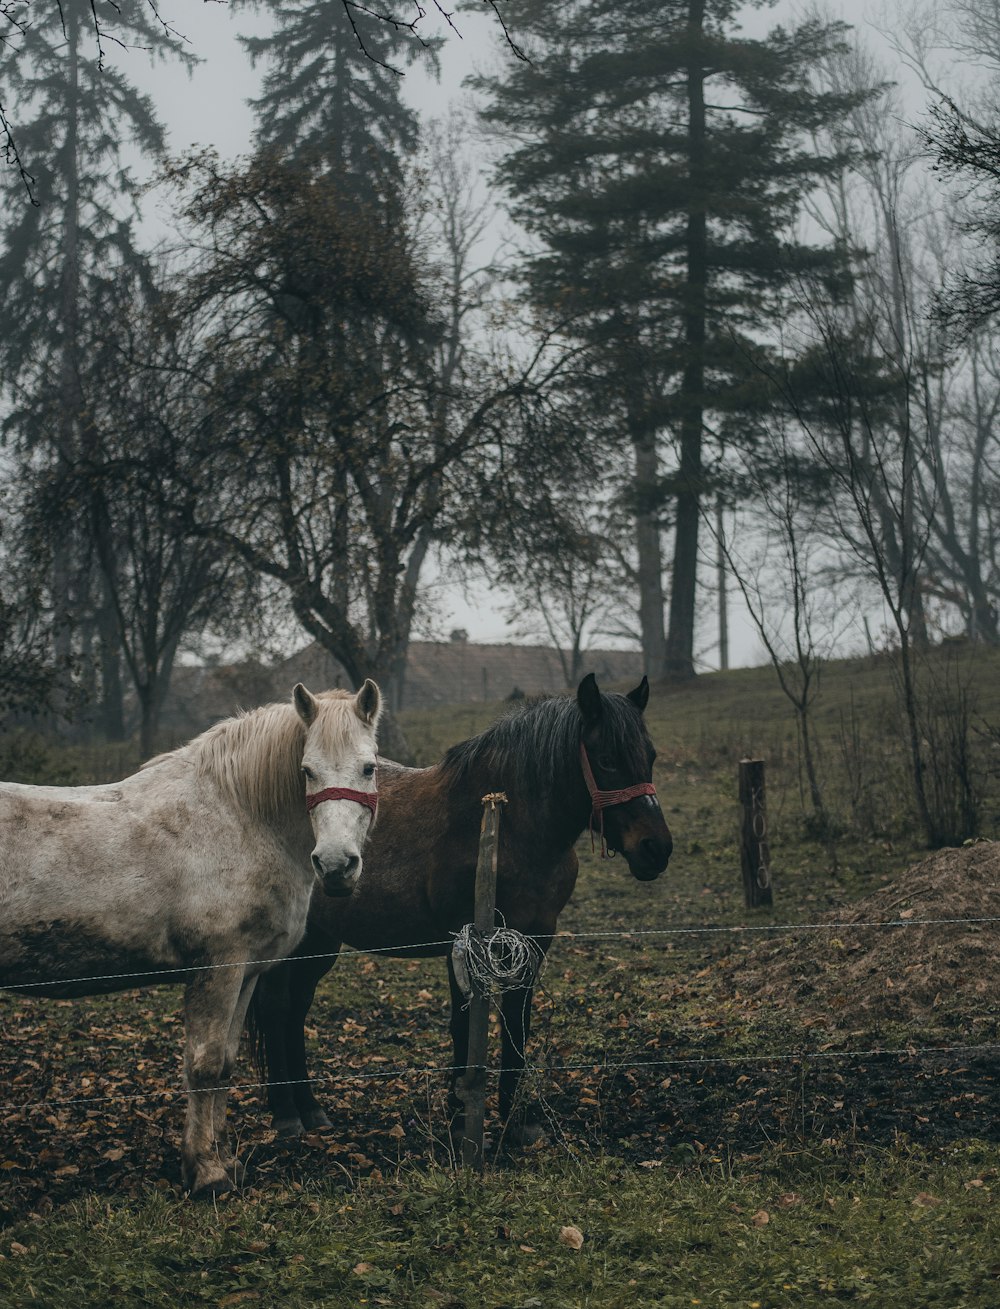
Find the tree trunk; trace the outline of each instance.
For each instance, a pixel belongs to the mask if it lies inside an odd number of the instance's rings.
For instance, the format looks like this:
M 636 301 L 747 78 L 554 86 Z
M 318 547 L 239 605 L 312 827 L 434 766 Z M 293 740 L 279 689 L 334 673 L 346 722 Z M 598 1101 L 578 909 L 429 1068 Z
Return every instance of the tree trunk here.
M 102 706 L 102 731 L 107 741 L 122 741 L 125 737 L 124 701 L 119 636 L 116 616 L 110 601 L 105 601 L 98 613 L 98 630 L 101 664 Z
M 717 586 L 718 608 L 719 652 L 720 671 L 729 670 L 729 637 L 727 587 L 727 571 L 724 541 L 723 501 L 721 496 L 717 496 L 715 508 L 717 555 Z
M 704 94 L 704 71 L 700 49 L 704 20 L 704 0 L 689 0 L 688 31 L 692 49 L 687 75 L 688 123 L 689 207 L 686 235 L 686 288 L 684 321 L 685 361 L 680 390 L 680 458 L 676 507 L 676 527 L 666 659 L 668 675 L 681 680 L 694 677 L 693 661 L 699 525 L 702 489 L 702 441 L 707 282 L 707 221 L 705 198 L 706 116 Z
M 632 438 L 635 460 L 634 487 L 639 508 L 635 517 L 636 545 L 638 566 L 639 612 L 642 647 L 646 674 L 654 680 L 664 677 L 666 669 L 666 650 L 662 577 L 663 569 L 661 536 L 656 514 L 643 506 L 652 499 L 651 492 L 656 485 L 658 473 L 655 433 L 633 430 Z
M 67 190 L 63 215 L 63 235 L 59 322 L 62 339 L 60 366 L 58 447 L 56 453 L 57 474 L 61 481 L 72 470 L 77 452 L 77 427 L 81 406 L 76 354 L 79 311 L 79 189 L 77 173 L 78 142 L 79 22 L 76 7 L 68 6 L 65 15 L 65 28 L 67 43 L 66 75 L 70 89 L 67 99 L 70 110 L 66 126 Z M 74 631 L 79 617 L 72 595 L 73 530 L 71 525 L 54 533 L 52 580 L 54 651 L 61 676 L 68 679 L 71 665 Z M 60 709 L 65 712 L 65 697 L 61 697 Z
M 142 759 L 147 760 L 155 754 L 159 727 L 161 699 L 154 684 L 138 688 L 140 707 L 140 750 Z
M 813 752 L 809 709 L 808 692 L 806 688 L 803 693 L 802 701 L 797 707 L 802 753 L 814 816 L 824 835 L 830 831 L 830 825 L 819 781 Z
M 384 707 L 378 726 L 378 751 L 380 755 L 412 767 L 416 761 L 406 736 L 391 708 Z
M 911 772 L 914 795 L 918 816 L 929 848 L 936 848 L 942 844 L 939 829 L 932 816 L 927 798 L 925 775 L 926 766 L 923 756 L 922 740 L 918 712 L 918 698 L 913 667 L 913 655 L 906 628 L 899 622 L 898 627 L 900 638 L 900 670 L 903 705 L 906 719 L 911 760 Z

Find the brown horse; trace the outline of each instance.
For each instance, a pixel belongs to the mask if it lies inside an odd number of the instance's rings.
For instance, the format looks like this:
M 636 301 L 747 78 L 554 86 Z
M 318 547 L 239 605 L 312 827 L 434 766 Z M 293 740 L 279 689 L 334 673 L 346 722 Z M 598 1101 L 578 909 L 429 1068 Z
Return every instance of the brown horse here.
M 452 998 L 451 1032 L 456 1070 L 467 1062 L 468 1029 L 465 999 L 455 980 L 448 938 L 471 920 L 483 795 L 503 790 L 509 798 L 502 821 L 496 904 L 503 922 L 548 948 L 578 875 L 575 842 L 589 824 L 598 824 L 609 849 L 622 852 L 635 878 L 652 881 L 665 869 L 672 849 L 671 837 L 650 782 L 655 752 L 642 717 L 649 695 L 647 678 L 628 695 L 601 692 L 592 673 L 582 680 L 576 696 L 542 700 L 513 711 L 477 737 L 451 748 L 437 766 L 411 770 L 385 761 L 380 764 L 378 817 L 366 850 L 364 874 L 351 897 L 339 900 L 313 896 L 306 934 L 294 955 L 259 979 L 249 1021 L 261 1068 L 269 1080 L 269 1101 L 278 1133 L 287 1136 L 330 1123 L 308 1084 L 303 1025 L 318 983 L 331 967 L 342 944 L 404 956 L 447 956 Z M 505 992 L 502 1001 L 502 1066 L 499 1091 L 500 1117 L 508 1123 L 523 1068 L 532 993 L 530 986 Z M 530 1108 L 508 1125 L 508 1139 L 525 1143 L 541 1134 Z M 462 1130 L 453 1072 L 450 1100 L 454 1133 Z

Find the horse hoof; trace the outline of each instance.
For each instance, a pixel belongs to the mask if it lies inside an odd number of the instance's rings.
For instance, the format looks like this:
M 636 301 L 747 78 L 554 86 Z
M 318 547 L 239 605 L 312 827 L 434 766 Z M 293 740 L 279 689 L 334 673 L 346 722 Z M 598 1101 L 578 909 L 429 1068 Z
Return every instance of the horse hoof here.
M 542 1124 L 535 1122 L 509 1123 L 504 1135 L 505 1143 L 512 1148 L 523 1149 L 548 1142 L 548 1136 Z
M 228 1171 L 221 1169 L 218 1165 L 198 1166 L 195 1172 L 195 1177 L 190 1189 L 191 1199 L 197 1199 L 213 1198 L 235 1191 L 237 1183 Z
M 305 1130 L 301 1118 L 296 1117 L 279 1119 L 274 1121 L 274 1128 L 278 1139 L 292 1139 L 301 1136 Z
M 314 1109 L 302 1113 L 302 1124 L 306 1130 L 311 1130 L 332 1128 L 333 1124 L 324 1110 L 318 1106 Z

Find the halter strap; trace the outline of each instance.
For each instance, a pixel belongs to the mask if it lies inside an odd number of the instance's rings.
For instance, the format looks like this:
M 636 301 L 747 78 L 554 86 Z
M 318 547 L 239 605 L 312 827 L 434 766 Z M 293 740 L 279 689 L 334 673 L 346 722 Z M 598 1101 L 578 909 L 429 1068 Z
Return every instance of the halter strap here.
M 306 804 L 307 812 L 311 812 L 318 804 L 330 800 L 349 800 L 368 808 L 371 812 L 371 822 L 375 819 L 378 802 L 378 791 L 368 792 L 349 788 L 331 787 L 306 796 Z
M 616 790 L 601 790 L 597 785 L 584 742 L 581 737 L 580 744 L 580 756 L 583 775 L 592 803 L 589 825 L 593 851 L 594 847 L 595 823 L 601 838 L 602 859 L 609 857 L 604 831 L 603 811 L 608 808 L 615 807 L 643 795 L 657 795 L 653 782 L 640 782 L 628 787 Z

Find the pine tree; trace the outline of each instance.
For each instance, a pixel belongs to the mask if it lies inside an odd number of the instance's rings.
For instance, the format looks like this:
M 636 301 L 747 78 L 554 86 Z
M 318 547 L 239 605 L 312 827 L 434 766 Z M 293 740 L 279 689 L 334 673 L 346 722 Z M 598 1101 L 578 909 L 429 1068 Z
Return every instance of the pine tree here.
M 526 0 L 516 0 L 508 23 L 526 42 L 530 59 L 478 84 L 489 96 L 484 118 L 515 140 L 498 167 L 498 179 L 512 197 L 515 215 L 541 247 L 520 268 L 526 295 L 540 311 L 566 320 L 566 332 L 591 350 L 596 436 L 632 446 L 632 477 L 626 492 L 634 513 L 644 652 L 652 675 L 692 676 L 700 514 L 717 474 L 720 446 L 708 441 L 741 442 L 742 416 L 760 401 L 761 377 L 749 364 L 780 307 L 779 289 L 797 274 L 835 264 L 838 252 L 797 241 L 791 233 L 802 197 L 824 172 L 844 162 L 813 152 L 808 135 L 848 110 L 852 98 L 814 91 L 809 78 L 814 63 L 842 39 L 844 26 L 813 21 L 757 39 L 740 37 L 732 0 L 572 0 L 542 9 Z M 674 523 L 669 630 L 664 640 L 660 540 L 664 515 Z M 668 444 L 672 466 L 660 472 Z
M 18 146 L 22 159 L 31 159 L 36 204 L 27 203 L 19 177 L 9 172 L 0 179 L 5 201 L 0 216 L 0 372 L 5 390 L 4 432 L 31 458 L 34 470 L 63 480 L 87 451 L 94 434 L 88 424 L 84 378 L 91 334 L 101 326 L 90 311 L 101 287 L 123 267 L 139 268 L 143 261 L 134 239 L 133 216 L 140 186 L 122 156 L 123 141 L 151 156 L 160 153 L 165 139 L 149 98 L 139 93 L 116 69 L 86 56 L 91 8 L 87 0 L 64 0 L 60 7 L 44 8 L 24 33 L 17 61 L 9 61 L 0 77 L 0 101 L 19 105 Z M 103 691 L 112 734 L 121 734 L 120 672 L 113 617 L 74 525 L 80 505 L 67 504 L 65 529 L 53 545 L 50 577 L 57 662 L 66 667 L 74 643 L 84 642 L 84 667 L 93 666 L 87 651 L 96 638 L 101 648 Z M 158 53 L 175 50 L 167 34 L 145 6 L 131 6 L 120 18 L 119 35 Z
M 411 32 L 352 5 L 348 24 L 340 0 L 256 0 L 255 7 L 262 5 L 274 10 L 275 28 L 268 36 L 240 37 L 254 64 L 267 63 L 261 96 L 251 102 L 258 118 L 257 143 L 294 158 L 306 158 L 358 180 L 375 169 L 387 168 L 398 178 L 398 156 L 414 153 L 419 129 L 415 112 L 402 100 L 400 66 L 423 56 L 435 67 L 440 38 L 420 40 Z

